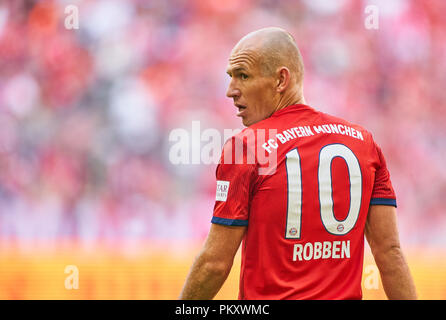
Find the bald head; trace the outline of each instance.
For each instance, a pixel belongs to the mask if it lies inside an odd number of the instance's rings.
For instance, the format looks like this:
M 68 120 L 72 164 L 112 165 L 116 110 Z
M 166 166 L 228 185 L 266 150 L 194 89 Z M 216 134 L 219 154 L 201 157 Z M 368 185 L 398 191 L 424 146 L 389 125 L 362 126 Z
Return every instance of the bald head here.
M 244 125 L 249 126 L 269 117 L 276 111 L 293 104 L 305 103 L 303 96 L 303 68 L 302 59 L 297 46 L 292 36 L 285 30 L 278 28 L 264 28 L 251 33 L 242 38 L 232 50 L 226 72 L 231 78 L 226 95 L 234 100 L 234 104 L 238 109 L 237 116 L 241 116 Z
M 234 54 L 247 50 L 256 53 L 264 75 L 269 76 L 273 75 L 279 68 L 284 67 L 288 68 L 296 83 L 301 83 L 303 79 L 303 62 L 300 52 L 294 39 L 290 33 L 283 29 L 275 27 L 270 27 L 257 30 L 246 35 L 237 43 L 232 52 Z

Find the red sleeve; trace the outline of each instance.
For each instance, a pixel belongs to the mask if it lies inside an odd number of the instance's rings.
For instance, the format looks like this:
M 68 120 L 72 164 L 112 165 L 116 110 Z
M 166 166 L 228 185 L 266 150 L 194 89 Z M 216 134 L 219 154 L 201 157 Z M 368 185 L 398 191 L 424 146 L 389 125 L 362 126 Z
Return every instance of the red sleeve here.
M 255 160 L 251 159 L 247 155 L 246 144 L 234 137 L 226 141 L 216 172 L 217 185 L 216 200 L 213 215 L 211 222 L 224 225 L 235 226 L 247 226 L 249 217 L 249 207 L 252 195 L 253 188 L 257 175 Z M 243 150 L 239 154 L 236 150 L 242 145 Z
M 375 144 L 376 149 L 378 156 L 378 165 L 377 169 L 375 173 L 375 177 L 370 204 L 373 205 L 386 205 L 397 206 L 396 201 L 396 196 L 393 188 L 391 183 L 389 171 L 388 171 L 385 159 L 381 150 L 380 147 Z

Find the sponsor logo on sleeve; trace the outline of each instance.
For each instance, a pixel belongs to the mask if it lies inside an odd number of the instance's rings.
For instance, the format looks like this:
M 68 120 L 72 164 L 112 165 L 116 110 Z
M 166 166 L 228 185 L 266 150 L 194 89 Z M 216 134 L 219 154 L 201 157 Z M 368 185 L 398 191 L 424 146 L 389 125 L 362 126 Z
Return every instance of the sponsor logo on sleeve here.
M 216 201 L 226 201 L 227 199 L 228 192 L 229 188 L 229 181 L 225 181 L 217 180 Z

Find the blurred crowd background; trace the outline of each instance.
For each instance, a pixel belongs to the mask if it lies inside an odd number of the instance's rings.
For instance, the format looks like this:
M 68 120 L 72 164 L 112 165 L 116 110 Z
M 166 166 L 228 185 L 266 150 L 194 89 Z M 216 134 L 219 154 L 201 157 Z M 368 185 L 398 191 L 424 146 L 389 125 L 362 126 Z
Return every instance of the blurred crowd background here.
M 215 199 L 215 164 L 173 165 L 169 159 L 170 133 L 178 127 L 190 131 L 192 121 L 200 121 L 201 129 L 214 128 L 220 130 L 242 128 L 231 101 L 225 95 L 229 79 L 225 72 L 230 50 L 243 35 L 260 27 L 281 26 L 293 34 L 301 50 L 305 66 L 305 95 L 307 103 L 319 110 L 339 116 L 363 126 L 373 133 L 386 158 L 397 197 L 401 241 L 404 246 L 440 251 L 446 249 L 446 121 L 446 1 L 326 0 L 191 0 L 148 1 L 138 0 L 69 0 L 51 1 L 1 0 L 0 5 L 0 249 L 14 248 L 20 252 L 42 248 L 51 249 L 68 242 L 84 249 L 94 250 L 98 244 L 124 252 L 138 248 L 150 250 L 158 245 L 176 247 L 180 244 L 202 241 L 208 232 Z M 378 29 L 365 28 L 368 4 L 380 9 Z M 66 7 L 74 4 L 78 10 L 79 23 L 77 29 L 66 28 Z

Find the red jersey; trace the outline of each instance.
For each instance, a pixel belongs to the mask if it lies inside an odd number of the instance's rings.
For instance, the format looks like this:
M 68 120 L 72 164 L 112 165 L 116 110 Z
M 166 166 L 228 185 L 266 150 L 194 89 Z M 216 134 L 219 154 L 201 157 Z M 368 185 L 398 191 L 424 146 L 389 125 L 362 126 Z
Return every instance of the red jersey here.
M 238 299 L 362 299 L 361 281 L 363 267 L 364 231 L 369 206 L 375 204 L 397 206 L 385 160 L 380 149 L 374 141 L 371 134 L 360 126 L 315 110 L 308 106 L 300 104 L 289 106 L 276 112 L 270 117 L 247 128 L 227 141 L 216 171 L 217 183 L 217 194 L 212 223 L 234 226 L 248 226 L 242 245 L 242 258 Z

